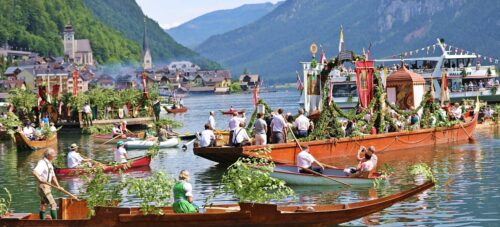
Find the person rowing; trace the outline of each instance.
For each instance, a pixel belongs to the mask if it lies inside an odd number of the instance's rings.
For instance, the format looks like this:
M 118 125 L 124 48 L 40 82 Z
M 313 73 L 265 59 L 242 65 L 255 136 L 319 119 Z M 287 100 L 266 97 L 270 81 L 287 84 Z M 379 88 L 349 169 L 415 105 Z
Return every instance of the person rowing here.
M 81 168 L 85 166 L 85 164 L 88 164 L 88 166 L 92 166 L 91 165 L 92 160 L 83 158 L 78 152 L 78 146 L 74 143 L 70 145 L 69 150 L 70 150 L 67 156 L 67 162 L 68 168 Z
M 174 200 L 173 207 L 174 213 L 194 213 L 198 212 L 197 206 L 193 204 L 193 199 L 192 186 L 189 182 L 190 177 L 188 170 L 182 170 L 179 175 L 179 179 L 174 186 L 173 190 L 174 196 Z
M 323 173 L 324 168 L 323 164 L 318 161 L 314 158 L 314 156 L 309 153 L 309 148 L 307 145 L 303 145 L 299 148 L 301 148 L 301 152 L 297 155 L 296 163 L 299 168 L 299 173 L 311 173 L 305 169 L 308 169 L 319 173 Z M 313 164 L 315 164 L 319 167 L 313 167 Z
M 37 191 L 40 198 L 40 209 L 39 214 L 41 220 L 46 220 L 46 215 L 53 219 L 57 219 L 57 204 L 53 197 L 50 184 L 55 185 L 55 187 L 61 188 L 54 172 L 54 168 L 52 164 L 53 160 L 55 160 L 57 154 L 55 150 L 51 148 L 49 148 L 44 152 L 44 156 L 42 160 L 39 160 L 36 166 L 33 170 L 32 173 L 35 177 L 38 183 Z M 47 213 L 47 206 L 50 206 L 50 211 L 51 212 Z
M 113 129 L 112 127 L 113 138 L 116 137 L 117 137 L 120 136 L 118 137 L 124 138 L 125 136 L 123 132 L 120 128 L 120 127 L 119 123 L 115 123 Z
M 353 177 L 359 177 L 363 176 L 368 173 L 368 174 L 374 170 L 376 169 L 378 158 L 375 154 L 375 150 L 374 146 L 370 146 L 367 150 L 364 146 L 361 146 L 357 153 L 356 157 L 359 162 L 357 166 L 344 169 L 344 173 L 348 176 Z
M 156 131 L 153 129 L 153 125 L 152 124 L 148 124 L 147 129 L 145 132 L 144 137 L 144 139 L 150 141 L 155 141 L 153 142 L 157 141 L 158 138 L 156 137 L 157 135 Z
M 116 149 L 114 153 L 114 159 L 116 163 L 121 163 L 119 164 L 127 163 L 128 161 L 128 155 L 123 141 L 118 141 L 117 144 Z

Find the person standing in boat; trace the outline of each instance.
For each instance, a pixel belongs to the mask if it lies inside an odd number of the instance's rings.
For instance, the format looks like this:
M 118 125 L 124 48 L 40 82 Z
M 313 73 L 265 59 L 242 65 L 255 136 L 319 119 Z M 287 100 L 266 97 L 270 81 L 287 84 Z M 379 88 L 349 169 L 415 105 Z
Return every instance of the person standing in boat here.
M 188 170 L 182 170 L 179 175 L 179 181 L 177 181 L 173 188 L 174 198 L 173 209 L 174 213 L 197 213 L 198 211 L 197 207 L 193 203 L 193 199 L 192 186 L 189 182 L 190 177 Z
M 297 155 L 296 160 L 297 165 L 299 168 L 299 173 L 310 173 L 307 169 L 311 171 L 314 171 L 319 173 L 323 173 L 324 168 L 323 164 L 318 161 L 314 158 L 314 156 L 309 153 L 309 147 L 306 145 L 304 145 L 299 148 L 301 148 L 301 152 Z M 313 164 L 315 164 L 319 167 L 313 167 Z
M 51 192 L 51 187 L 53 187 L 48 184 L 54 185 L 56 187 L 61 188 L 57 179 L 54 172 L 54 168 L 52 162 L 56 157 L 57 154 L 55 150 L 50 148 L 45 151 L 43 159 L 38 162 L 32 173 L 37 180 L 39 184 L 37 190 L 40 197 L 40 211 L 39 213 L 41 221 L 42 219 L 43 221 L 48 213 L 53 220 L 57 219 L 57 204 Z M 50 206 L 50 212 L 47 211 L 48 206 Z
M 297 130 L 297 138 L 304 138 L 308 136 L 308 132 L 310 125 L 310 120 L 305 116 L 304 115 L 304 111 L 301 109 L 299 109 L 298 112 L 299 116 L 295 119 L 294 125 Z
M 83 164 L 88 162 L 89 166 L 92 160 L 90 159 L 84 159 L 78 152 L 78 147 L 75 143 L 71 144 L 69 150 L 70 150 L 67 156 L 67 162 L 68 168 L 76 168 L 83 167 L 82 163 Z
M 233 117 L 230 119 L 229 124 L 228 123 L 230 133 L 229 134 L 229 141 L 230 145 L 233 145 L 235 129 L 239 126 L 239 124 L 243 122 L 244 123 L 245 121 L 244 114 L 243 117 L 239 117 L 237 112 L 233 112 Z
M 210 129 L 215 130 L 215 128 L 216 124 L 214 115 L 215 115 L 214 111 L 210 111 L 208 121 L 208 125 L 212 128 Z
M 117 144 L 116 149 L 114 153 L 114 159 L 116 163 L 121 163 L 119 164 L 127 163 L 128 161 L 128 155 L 123 141 L 118 141 Z
M 240 147 L 251 144 L 250 143 L 250 138 L 247 133 L 245 128 L 245 124 L 244 122 L 240 122 L 238 127 L 234 129 L 234 138 L 232 142 L 235 147 Z
M 267 126 L 268 128 L 266 121 L 263 120 L 264 114 L 262 113 L 257 113 L 257 118 L 254 123 L 253 128 L 254 126 L 255 140 L 255 145 L 266 145 L 267 143 Z
M 153 105 L 154 114 L 155 116 L 155 120 L 158 121 L 160 120 L 161 104 L 159 100 L 157 99 L 156 99 Z
M 216 139 L 215 135 L 212 130 L 210 125 L 209 124 L 205 124 L 204 128 L 206 128 L 200 134 L 200 136 L 199 141 L 200 147 L 211 147 L 216 146 Z
M 272 142 L 273 144 L 277 144 L 284 143 L 284 135 L 286 132 L 286 128 L 287 124 L 283 117 L 283 109 L 279 108 L 277 111 L 277 114 L 275 114 L 271 122 L 272 134 Z

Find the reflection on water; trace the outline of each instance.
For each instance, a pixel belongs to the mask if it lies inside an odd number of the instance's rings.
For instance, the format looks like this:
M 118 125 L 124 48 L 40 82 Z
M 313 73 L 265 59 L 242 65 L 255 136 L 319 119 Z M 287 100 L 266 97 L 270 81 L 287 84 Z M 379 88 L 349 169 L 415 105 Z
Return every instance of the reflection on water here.
M 498 188 L 499 177 L 496 170 L 500 163 L 497 158 L 500 149 L 499 128 L 477 131 L 475 143 L 442 145 L 432 148 L 415 148 L 402 151 L 384 152 L 379 153 L 379 165 L 387 163 L 395 167 L 397 171 L 393 177 L 379 188 L 309 187 L 294 186 L 295 197 L 282 202 L 284 204 L 316 204 L 349 203 L 379 198 L 410 188 L 414 181 L 406 173 L 407 166 L 415 163 L 424 162 L 430 165 L 436 172 L 438 187 L 395 205 L 383 211 L 344 225 L 383 225 L 387 226 L 400 225 L 494 225 L 500 221 L 498 206 L 500 199 Z M 38 199 L 35 190 L 35 182 L 31 174 L 31 170 L 42 155 L 43 151 L 31 152 L 19 151 L 8 141 L 1 141 L 0 146 L 0 187 L 7 187 L 14 196 L 13 208 L 19 212 L 38 212 Z M 215 163 L 193 155 L 191 145 L 186 152 L 181 149 L 161 149 L 160 154 L 151 163 L 151 171 L 165 171 L 175 178 L 181 169 L 188 169 L 191 173 L 196 203 L 201 205 L 206 197 L 216 190 L 224 169 Z M 253 108 L 252 94 L 241 95 L 205 96 L 191 96 L 183 100 L 190 110 L 185 114 L 175 115 L 175 119 L 183 121 L 184 125 L 178 132 L 189 132 L 200 131 L 208 118 L 208 112 L 212 110 L 216 111 L 217 128 L 222 129 L 226 128 L 229 117 L 221 114 L 219 110 L 227 110 L 231 104 L 237 109 L 245 108 L 249 117 Z M 101 145 L 102 142 L 94 142 L 91 137 L 80 135 L 78 131 L 63 129 L 59 136 L 59 147 L 61 153 L 72 143 L 77 143 L 84 155 L 106 162 L 113 160 L 113 144 Z M 265 93 L 260 95 L 273 107 L 282 107 L 288 112 L 296 113 L 298 96 L 295 91 L 285 92 L 281 91 L 276 93 Z M 72 178 L 63 178 L 60 183 L 72 192 L 78 193 L 84 184 L 81 180 Z M 354 156 L 331 160 L 333 165 L 348 166 L 356 163 Z M 124 173 L 130 177 L 147 177 L 151 172 L 146 170 Z M 216 203 L 233 203 L 236 201 L 229 194 L 216 198 Z M 136 205 L 137 201 L 126 195 L 123 206 Z M 144 154 L 144 150 L 131 150 L 129 156 L 134 157 Z M 114 176 L 114 182 L 119 181 L 118 176 Z M 56 191 L 56 196 L 63 196 Z

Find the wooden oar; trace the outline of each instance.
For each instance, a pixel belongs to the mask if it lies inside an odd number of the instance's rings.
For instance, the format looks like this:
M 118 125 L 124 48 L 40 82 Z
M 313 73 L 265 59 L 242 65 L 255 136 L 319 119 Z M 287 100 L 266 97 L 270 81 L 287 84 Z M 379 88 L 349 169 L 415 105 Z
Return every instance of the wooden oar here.
M 123 135 L 124 134 L 120 134 L 115 137 L 101 144 L 102 145 L 106 144 L 111 141 Z
M 196 139 L 194 139 L 186 143 L 182 146 L 183 151 L 186 151 L 187 150 L 187 146 L 193 143 Z
M 350 187 L 351 185 L 335 179 L 322 174 L 313 170 L 306 168 L 300 167 L 301 169 L 305 171 L 313 174 L 319 176 L 323 177 L 328 179 L 342 184 Z
M 62 187 L 58 187 L 50 183 L 46 182 L 42 183 L 50 186 L 60 191 L 74 199 L 79 200 L 81 200 L 78 197 L 71 193 L 67 191 L 63 188 Z
M 292 128 L 291 128 L 289 124 L 288 127 L 296 143 L 300 150 L 301 149 L 302 149 L 298 139 L 296 137 L 294 133 L 293 132 Z M 331 168 L 337 168 L 337 167 L 329 165 L 322 163 L 320 164 L 324 166 L 324 167 Z

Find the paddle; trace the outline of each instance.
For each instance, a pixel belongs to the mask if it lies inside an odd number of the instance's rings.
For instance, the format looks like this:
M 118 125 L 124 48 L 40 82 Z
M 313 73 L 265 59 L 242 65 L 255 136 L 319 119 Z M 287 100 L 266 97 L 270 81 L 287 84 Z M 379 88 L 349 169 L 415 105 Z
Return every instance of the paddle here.
M 183 151 L 186 151 L 187 150 L 187 146 L 193 143 L 196 139 L 194 139 L 186 143 L 182 146 Z
M 351 185 L 335 179 L 322 174 L 310 169 L 302 167 L 299 167 L 303 170 L 312 174 L 323 177 L 328 179 L 342 184 L 350 187 Z
M 50 183 L 46 182 L 42 183 L 50 186 L 60 191 L 74 199 L 79 200 L 81 200 L 78 197 L 71 193 L 65 190 L 64 188 L 56 186 Z
M 293 132 L 292 128 L 291 128 L 289 124 L 288 127 L 298 147 L 301 149 L 301 146 L 298 140 Z M 337 167 L 329 165 L 322 163 L 320 164 L 324 166 L 324 167 L 331 168 L 337 168 Z
M 115 137 L 101 144 L 102 145 L 104 145 L 113 140 L 123 135 L 124 134 L 120 134 Z

